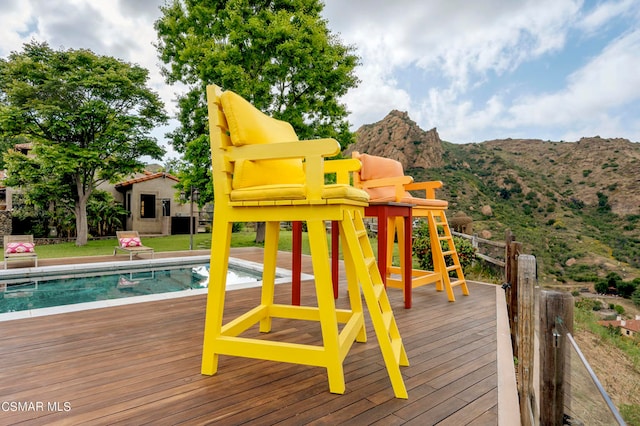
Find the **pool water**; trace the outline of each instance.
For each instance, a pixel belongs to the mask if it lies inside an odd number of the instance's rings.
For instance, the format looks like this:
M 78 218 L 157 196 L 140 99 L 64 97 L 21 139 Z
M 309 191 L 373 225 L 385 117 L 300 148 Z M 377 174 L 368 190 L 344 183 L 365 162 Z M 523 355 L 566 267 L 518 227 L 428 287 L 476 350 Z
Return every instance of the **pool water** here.
M 0 284 L 0 313 L 5 313 L 52 307 L 155 294 L 177 292 L 208 288 L 208 264 L 203 264 L 161 269 L 161 268 L 141 270 L 130 272 L 123 271 L 106 273 L 82 274 L 75 273 L 55 276 L 33 277 L 20 280 L 16 279 Z M 236 284 L 256 283 L 262 279 L 260 272 L 236 267 L 230 265 L 227 277 L 227 289 Z

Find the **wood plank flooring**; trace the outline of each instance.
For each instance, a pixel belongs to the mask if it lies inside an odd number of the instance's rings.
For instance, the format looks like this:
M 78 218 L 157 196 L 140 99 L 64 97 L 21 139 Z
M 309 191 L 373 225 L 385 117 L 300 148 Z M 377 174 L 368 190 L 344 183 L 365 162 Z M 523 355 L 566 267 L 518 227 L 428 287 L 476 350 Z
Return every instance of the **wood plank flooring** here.
M 498 423 L 498 401 L 496 353 L 496 299 L 495 286 L 471 283 L 469 298 L 456 292 L 457 302 L 451 303 L 432 286 L 414 289 L 412 309 L 404 309 L 401 291 L 391 288 L 389 294 L 410 362 L 402 371 L 409 394 L 409 400 L 395 399 L 371 324 L 367 319 L 368 342 L 354 344 L 344 363 L 346 391 L 342 396 L 329 393 L 326 371 L 321 368 L 222 356 L 216 376 L 200 375 L 200 362 L 206 297 L 196 296 L 12 321 L 0 323 L 0 424 L 171 425 L 175 424 L 266 425 L 337 424 L 494 425 Z M 317 323 L 275 319 L 272 334 L 258 336 L 308 343 L 319 343 L 321 334 Z M 229 291 L 226 302 L 225 321 L 254 306 L 259 302 L 259 288 Z M 261 249 L 234 249 L 231 255 L 254 261 L 261 261 Z M 313 281 L 303 282 L 303 305 L 316 305 Z M 276 292 L 277 303 L 290 303 L 290 285 L 278 285 Z M 347 307 L 346 285 L 341 285 L 338 307 Z M 290 255 L 282 252 L 278 261 L 280 267 L 290 268 Z M 310 260 L 305 257 L 302 270 L 311 273 Z

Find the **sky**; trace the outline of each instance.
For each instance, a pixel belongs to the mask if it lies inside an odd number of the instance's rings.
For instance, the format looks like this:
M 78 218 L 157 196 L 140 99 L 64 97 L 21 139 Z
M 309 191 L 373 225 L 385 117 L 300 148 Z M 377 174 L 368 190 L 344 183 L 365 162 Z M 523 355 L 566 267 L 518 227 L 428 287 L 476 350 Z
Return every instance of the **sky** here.
M 355 71 L 361 82 L 344 97 L 352 130 L 381 120 L 393 109 L 404 111 L 425 131 L 435 127 L 443 140 L 456 143 L 466 143 L 509 138 L 527 138 L 557 141 L 576 141 L 584 136 L 619 137 L 640 142 L 640 0 L 618 0 L 326 0 L 323 15 L 331 32 L 344 44 L 352 45 L 362 62 Z M 160 7 L 166 0 L 3 0 L 0 4 L 0 57 L 22 50 L 23 44 L 32 40 L 45 41 L 54 49 L 83 48 L 141 65 L 150 71 L 150 85 L 162 98 L 170 115 L 176 115 L 175 98 L 182 88 L 167 85 L 160 74 L 160 62 L 153 44 L 157 37 L 152 25 L 160 16 Z M 168 150 L 168 157 L 177 157 L 163 138 L 164 133 L 176 125 L 174 121 L 153 133 Z

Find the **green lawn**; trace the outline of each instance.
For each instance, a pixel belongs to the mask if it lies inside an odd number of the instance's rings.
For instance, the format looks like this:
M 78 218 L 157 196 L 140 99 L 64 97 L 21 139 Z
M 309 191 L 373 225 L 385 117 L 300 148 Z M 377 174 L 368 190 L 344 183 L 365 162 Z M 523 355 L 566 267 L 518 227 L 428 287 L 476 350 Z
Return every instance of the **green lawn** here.
M 40 259 L 75 257 L 107 255 L 113 254 L 114 245 L 118 244 L 115 237 L 111 239 L 91 240 L 85 246 L 77 247 L 74 242 L 62 243 L 51 245 L 37 245 L 36 250 Z M 142 239 L 143 243 L 148 246 L 154 248 L 155 252 L 180 251 L 189 249 L 189 235 L 173 235 L 158 237 L 146 237 Z M 243 232 L 232 233 L 232 247 L 248 247 L 255 246 L 255 232 Z M 194 249 L 210 249 L 211 239 L 211 233 L 201 233 L 194 235 Z M 279 249 L 283 251 L 290 251 L 292 242 L 291 231 L 280 231 Z M 303 233 L 302 250 L 304 254 L 310 254 L 307 232 Z M 377 255 L 377 240 L 372 239 L 371 243 L 374 251 Z M 328 244 L 330 244 L 329 237 L 328 235 Z
M 113 249 L 117 242 L 115 237 L 111 239 L 90 240 L 85 246 L 77 247 L 74 242 L 62 243 L 51 245 L 39 245 L 35 248 L 39 258 L 45 259 L 50 258 L 93 256 L 113 254 Z M 159 237 L 146 237 L 142 239 L 144 244 L 153 248 L 157 252 L 189 250 L 189 235 L 172 235 Z M 255 246 L 255 232 L 239 232 L 232 234 L 232 247 L 240 247 Z M 210 249 L 211 239 L 211 233 L 201 233 L 193 236 L 195 249 Z M 279 246 L 280 250 L 291 251 L 291 231 L 281 231 Z M 309 248 L 307 234 L 303 232 L 303 253 L 309 254 Z
M 112 255 L 115 246 L 118 240 L 114 237 L 111 239 L 89 240 L 87 245 L 80 247 L 76 246 L 74 242 L 62 243 L 51 245 L 36 245 L 36 251 L 40 259 L 91 256 L 108 255 Z M 189 235 L 170 235 L 172 236 L 154 237 L 146 237 L 142 238 L 143 244 L 153 248 L 157 252 L 189 250 Z M 211 234 L 196 234 L 194 237 L 194 249 L 208 249 L 210 246 Z

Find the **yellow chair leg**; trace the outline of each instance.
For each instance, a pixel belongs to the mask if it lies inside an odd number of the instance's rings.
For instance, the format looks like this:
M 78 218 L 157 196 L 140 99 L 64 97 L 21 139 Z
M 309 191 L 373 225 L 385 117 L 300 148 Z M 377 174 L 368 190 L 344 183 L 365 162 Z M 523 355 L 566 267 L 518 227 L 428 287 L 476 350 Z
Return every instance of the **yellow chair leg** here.
M 323 220 L 308 220 L 307 224 L 312 261 L 315 278 L 317 297 L 323 341 L 330 392 L 339 394 L 343 394 L 345 390 L 345 385 L 343 368 L 338 336 L 338 329 L 331 277 L 330 266 L 328 258 L 328 248 L 326 230 Z
M 218 366 L 218 354 L 214 352 L 215 341 L 220 335 L 222 324 L 226 287 L 226 279 L 228 267 L 228 262 L 216 262 L 212 257 L 210 263 L 209 289 L 207 295 L 207 299 L 204 334 L 203 351 L 201 373 L 207 375 L 212 375 L 216 373 Z M 228 259 L 230 250 L 232 224 L 224 221 L 214 221 L 211 247 L 216 256 L 220 256 L 224 259 Z
M 274 304 L 275 284 L 275 274 L 276 270 L 278 245 L 280 226 L 280 222 L 273 221 L 265 223 L 265 238 L 263 268 L 263 278 L 261 302 L 262 306 L 270 306 Z M 260 325 L 259 330 L 264 333 L 271 331 L 271 324 L 272 322 L 270 314 L 260 321 Z

